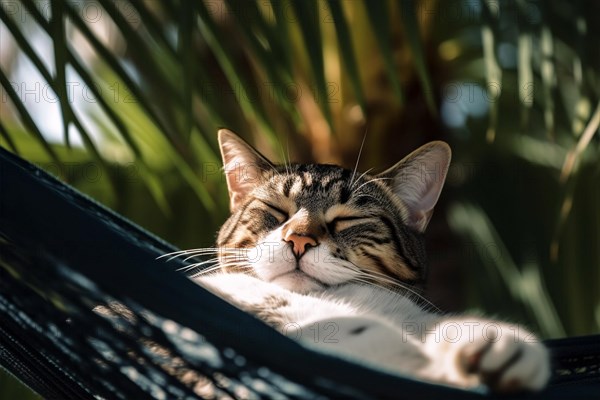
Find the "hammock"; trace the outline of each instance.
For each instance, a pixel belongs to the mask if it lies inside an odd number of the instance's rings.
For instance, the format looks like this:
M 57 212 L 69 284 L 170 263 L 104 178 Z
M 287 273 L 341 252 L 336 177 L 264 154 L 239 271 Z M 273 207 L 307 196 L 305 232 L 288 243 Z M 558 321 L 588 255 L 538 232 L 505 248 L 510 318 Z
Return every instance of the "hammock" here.
M 341 398 L 365 399 L 374 398 L 405 399 L 426 398 L 465 399 L 490 397 L 485 390 L 462 390 L 391 375 L 306 349 L 257 320 L 204 290 L 176 271 L 182 264 L 156 260 L 156 256 L 177 250 L 13 154 L 0 149 L 0 365 L 33 390 L 48 399 L 156 399 L 193 398 Z M 552 398 L 591 398 L 600 392 L 600 335 L 547 341 L 552 350 L 554 374 L 552 383 L 544 393 L 520 397 L 547 399 Z M 97 305 L 103 306 L 104 312 L 98 312 Z

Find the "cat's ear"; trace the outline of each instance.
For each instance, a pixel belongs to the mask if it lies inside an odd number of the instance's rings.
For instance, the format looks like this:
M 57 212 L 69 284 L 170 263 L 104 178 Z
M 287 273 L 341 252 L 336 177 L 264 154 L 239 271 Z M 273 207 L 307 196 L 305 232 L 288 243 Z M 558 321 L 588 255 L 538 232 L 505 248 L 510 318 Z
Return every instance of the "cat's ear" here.
M 218 132 L 218 140 L 224 166 L 224 170 L 230 199 L 230 208 L 233 213 L 244 201 L 249 192 L 263 179 L 263 171 L 272 169 L 273 165 L 263 156 L 251 146 L 234 133 L 226 129 L 220 129 Z
M 435 141 L 424 145 L 411 153 L 395 165 L 377 176 L 385 179 L 385 181 L 395 194 L 400 197 L 407 208 L 408 214 L 407 224 L 419 232 L 423 232 L 428 224 L 444 184 L 451 159 L 451 149 L 445 142 Z

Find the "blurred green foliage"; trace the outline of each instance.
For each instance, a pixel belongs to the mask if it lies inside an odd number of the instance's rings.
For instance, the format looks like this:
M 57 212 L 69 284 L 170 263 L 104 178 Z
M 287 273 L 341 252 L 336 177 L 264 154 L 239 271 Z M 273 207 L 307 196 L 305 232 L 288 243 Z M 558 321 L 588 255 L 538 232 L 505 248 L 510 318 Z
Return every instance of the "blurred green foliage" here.
M 357 0 L 257 1 L 87 1 L 0 2 L 2 53 L 0 80 L 2 88 L 0 143 L 160 236 L 183 248 L 209 246 L 226 215 L 228 202 L 216 144 L 216 130 L 223 126 L 238 132 L 274 160 L 333 162 L 353 168 L 363 136 L 367 135 L 359 169 L 384 169 L 427 140 L 442 139 L 452 143 L 454 159 L 443 196 L 428 232 L 432 268 L 431 297 L 447 309 L 476 307 L 532 326 L 545 337 L 588 334 L 600 329 L 600 173 L 598 128 L 600 121 L 600 1 L 395 0 L 371 2 Z

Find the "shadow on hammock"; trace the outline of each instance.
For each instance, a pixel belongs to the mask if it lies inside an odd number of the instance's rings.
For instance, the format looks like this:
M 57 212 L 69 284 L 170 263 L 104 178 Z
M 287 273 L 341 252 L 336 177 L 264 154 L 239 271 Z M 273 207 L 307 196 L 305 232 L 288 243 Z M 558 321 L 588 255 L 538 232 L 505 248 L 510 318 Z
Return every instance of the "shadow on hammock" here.
M 182 266 L 176 261 L 166 264 L 155 257 L 175 250 L 172 246 L 144 231 L 30 164 L 0 148 L 0 364 L 33 390 L 48 399 L 233 398 L 366 398 L 428 398 L 463 399 L 492 397 L 483 390 L 466 391 L 390 375 L 308 350 L 201 288 L 174 270 Z M 521 395 L 514 398 L 591 398 L 600 392 L 600 336 L 548 340 L 553 355 L 554 378 L 547 390 L 537 395 Z

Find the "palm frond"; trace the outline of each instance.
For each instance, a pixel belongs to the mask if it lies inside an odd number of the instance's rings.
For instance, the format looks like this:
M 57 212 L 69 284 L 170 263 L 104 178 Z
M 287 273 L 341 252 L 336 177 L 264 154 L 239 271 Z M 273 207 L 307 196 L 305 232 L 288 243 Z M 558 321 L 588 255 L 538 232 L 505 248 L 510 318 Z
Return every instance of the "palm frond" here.
M 417 20 L 418 14 L 415 2 L 400 0 L 399 2 L 400 6 L 402 21 L 414 59 L 415 66 L 420 80 L 427 104 L 432 115 L 437 115 L 437 109 L 433 85 L 430 76 L 425 58 L 425 54 L 420 36 L 419 26 Z
M 403 101 L 404 97 L 402 88 L 398 74 L 398 70 L 397 65 L 394 60 L 390 34 L 390 25 L 389 17 L 390 13 L 385 2 L 376 2 L 365 4 L 373 32 L 376 37 L 379 44 L 385 67 L 390 84 L 398 100 Z
M 344 67 L 348 70 L 348 74 L 358 102 L 362 110 L 363 114 L 366 114 L 366 101 L 359 73 L 359 66 L 356 59 L 349 27 L 339 0 L 328 0 L 328 4 L 332 19 L 334 23 L 339 44 L 340 54 Z

